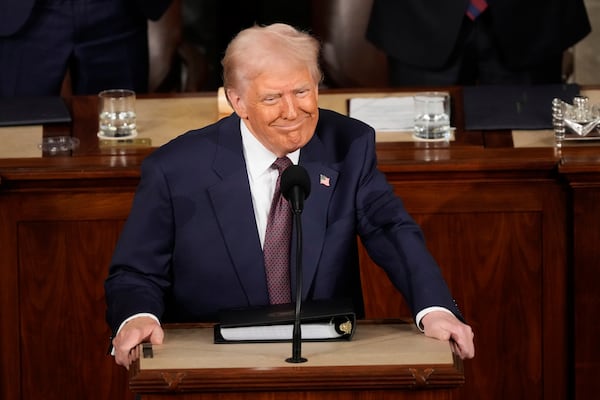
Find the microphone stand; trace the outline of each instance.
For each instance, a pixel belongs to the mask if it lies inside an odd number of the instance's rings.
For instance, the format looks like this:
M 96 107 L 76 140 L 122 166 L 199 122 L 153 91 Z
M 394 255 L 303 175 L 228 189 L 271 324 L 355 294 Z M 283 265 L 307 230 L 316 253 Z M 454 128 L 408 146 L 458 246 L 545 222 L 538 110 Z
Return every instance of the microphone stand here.
M 295 312 L 295 316 L 293 329 L 292 346 L 292 357 L 286 359 L 285 361 L 289 363 L 302 363 L 307 361 L 307 359 L 301 356 L 301 320 L 300 316 L 301 312 L 302 296 L 302 282 L 303 278 L 302 273 L 302 241 L 301 208 L 292 207 L 292 210 L 296 227 L 296 289 Z

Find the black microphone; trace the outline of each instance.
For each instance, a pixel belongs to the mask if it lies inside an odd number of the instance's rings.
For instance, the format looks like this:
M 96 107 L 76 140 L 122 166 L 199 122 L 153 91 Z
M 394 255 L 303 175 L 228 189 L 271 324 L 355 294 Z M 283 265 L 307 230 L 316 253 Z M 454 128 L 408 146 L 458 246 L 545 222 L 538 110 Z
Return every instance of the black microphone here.
M 311 186 L 310 179 L 306 170 L 302 167 L 298 165 L 292 165 L 285 169 L 281 176 L 280 187 L 281 192 L 283 195 L 290 203 L 294 214 L 300 214 L 303 210 L 304 201 L 310 193 Z
M 292 346 L 292 357 L 287 358 L 285 362 L 294 363 L 300 363 L 308 361 L 301 356 L 301 322 L 302 284 L 303 277 L 302 274 L 302 235 L 301 214 L 303 210 L 304 201 L 310 193 L 310 179 L 306 170 L 302 167 L 298 165 L 292 165 L 285 169 L 281 176 L 280 185 L 280 190 L 284 197 L 290 202 L 294 218 L 294 222 L 296 227 L 296 287 L 295 316 L 293 329 Z

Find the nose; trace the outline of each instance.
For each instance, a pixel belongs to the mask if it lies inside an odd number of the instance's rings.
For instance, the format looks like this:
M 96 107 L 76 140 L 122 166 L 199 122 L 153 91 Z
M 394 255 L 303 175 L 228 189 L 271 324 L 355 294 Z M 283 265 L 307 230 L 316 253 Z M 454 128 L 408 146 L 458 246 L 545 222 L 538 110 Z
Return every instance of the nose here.
M 282 103 L 282 109 L 281 114 L 283 118 L 292 120 L 296 118 L 298 114 L 297 109 L 297 103 L 295 97 L 292 95 L 284 95 Z

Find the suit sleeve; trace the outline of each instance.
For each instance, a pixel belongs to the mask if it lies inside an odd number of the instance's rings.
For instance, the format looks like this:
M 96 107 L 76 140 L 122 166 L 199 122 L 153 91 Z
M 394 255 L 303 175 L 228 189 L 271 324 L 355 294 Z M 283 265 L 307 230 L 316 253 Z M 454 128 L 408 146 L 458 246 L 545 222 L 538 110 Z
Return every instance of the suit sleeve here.
M 415 317 L 418 312 L 428 307 L 437 306 L 445 307 L 462 320 L 462 317 L 452 297 L 438 265 L 427 248 L 422 231 L 403 206 L 401 199 L 394 194 L 393 189 L 382 172 L 377 169 L 375 150 L 374 131 L 372 134 L 362 137 L 362 170 L 356 198 L 358 230 L 367 251 L 374 262 L 385 270 L 392 283 L 402 294 Z
M 173 227 L 170 195 L 163 171 L 150 155 L 143 163 L 141 179 L 136 192 L 130 214 L 126 222 L 114 252 L 105 286 L 107 306 L 107 320 L 114 333 L 123 320 L 137 313 L 150 313 L 160 318 L 164 312 L 164 297 L 170 286 L 171 251 L 173 244 Z

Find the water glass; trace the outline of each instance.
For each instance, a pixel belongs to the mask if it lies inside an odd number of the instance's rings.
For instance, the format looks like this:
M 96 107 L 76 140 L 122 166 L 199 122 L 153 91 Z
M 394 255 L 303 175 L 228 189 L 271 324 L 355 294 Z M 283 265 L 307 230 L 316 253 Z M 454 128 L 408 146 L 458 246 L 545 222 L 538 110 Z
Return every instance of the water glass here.
M 443 139 L 448 140 L 451 132 L 450 127 L 450 97 L 448 93 L 438 92 L 424 92 L 414 96 L 415 117 L 414 124 L 414 134 L 418 139 L 437 140 Z
M 98 136 L 102 138 L 113 139 L 130 138 L 137 135 L 136 116 L 135 103 L 136 99 L 136 95 L 134 91 L 125 89 L 111 89 L 99 92 L 99 129 Z

